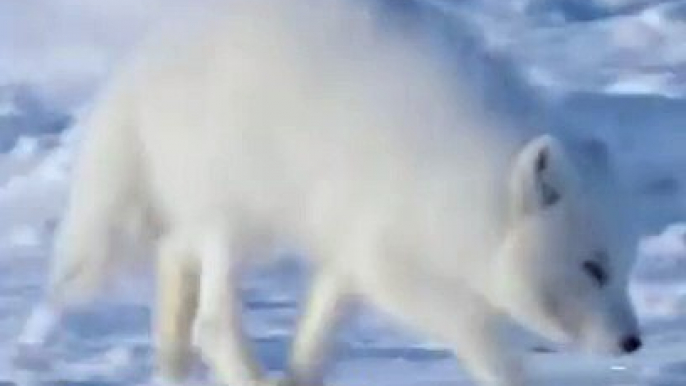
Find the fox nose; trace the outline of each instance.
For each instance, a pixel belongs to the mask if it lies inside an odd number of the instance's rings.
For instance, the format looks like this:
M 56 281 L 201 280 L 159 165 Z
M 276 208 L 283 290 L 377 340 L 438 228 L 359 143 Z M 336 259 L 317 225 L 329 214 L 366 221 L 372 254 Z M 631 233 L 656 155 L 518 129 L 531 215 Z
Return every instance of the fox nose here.
M 620 344 L 622 349 L 625 353 L 632 353 L 640 349 L 642 345 L 642 342 L 640 338 L 634 335 L 633 335 L 626 337 L 622 340 Z

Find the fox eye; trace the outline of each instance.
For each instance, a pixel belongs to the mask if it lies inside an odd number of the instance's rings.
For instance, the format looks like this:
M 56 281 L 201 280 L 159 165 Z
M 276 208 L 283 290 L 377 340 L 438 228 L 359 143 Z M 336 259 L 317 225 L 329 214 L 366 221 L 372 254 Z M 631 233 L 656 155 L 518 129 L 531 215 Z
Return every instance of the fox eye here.
M 597 283 L 600 288 L 606 285 L 608 280 L 608 276 L 606 272 L 600 264 L 597 261 L 589 260 L 584 262 L 582 266 L 584 271 Z

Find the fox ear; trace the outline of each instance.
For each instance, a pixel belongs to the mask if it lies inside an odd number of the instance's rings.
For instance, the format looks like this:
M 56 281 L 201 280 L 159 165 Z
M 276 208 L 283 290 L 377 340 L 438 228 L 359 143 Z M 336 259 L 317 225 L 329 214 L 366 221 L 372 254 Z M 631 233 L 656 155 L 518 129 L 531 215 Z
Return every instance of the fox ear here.
M 510 181 L 510 195 L 513 211 L 517 214 L 527 214 L 554 206 L 566 197 L 573 178 L 573 172 L 568 158 L 562 144 L 555 138 L 549 135 L 544 135 L 531 140 L 520 152 L 516 158 Z
M 536 195 L 535 199 L 538 203 L 540 207 L 547 207 L 556 204 L 561 198 L 561 187 L 555 185 L 554 180 L 551 175 L 554 171 L 552 171 L 550 148 L 545 147 L 538 149 L 533 165 L 534 181 L 533 194 Z

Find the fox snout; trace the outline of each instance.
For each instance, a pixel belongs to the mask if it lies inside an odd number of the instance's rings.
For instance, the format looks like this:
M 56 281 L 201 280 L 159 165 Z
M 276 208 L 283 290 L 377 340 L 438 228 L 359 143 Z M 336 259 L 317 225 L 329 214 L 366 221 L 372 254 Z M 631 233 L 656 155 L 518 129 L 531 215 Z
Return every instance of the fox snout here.
M 637 351 L 641 348 L 643 344 L 641 339 L 639 335 L 628 335 L 621 339 L 619 344 L 620 348 L 624 354 L 629 354 L 633 353 Z

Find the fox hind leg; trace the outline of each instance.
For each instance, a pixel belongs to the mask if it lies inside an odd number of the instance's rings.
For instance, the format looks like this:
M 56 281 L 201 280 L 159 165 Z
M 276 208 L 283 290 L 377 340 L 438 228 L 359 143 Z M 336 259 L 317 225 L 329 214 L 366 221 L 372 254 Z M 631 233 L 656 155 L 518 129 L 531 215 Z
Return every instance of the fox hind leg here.
M 218 228 L 202 234 L 196 241 L 196 257 L 200 265 L 198 309 L 193 327 L 192 340 L 206 364 L 210 367 L 218 381 L 224 385 L 239 385 L 252 386 L 265 384 L 263 372 L 256 361 L 242 322 L 242 306 L 239 290 L 240 259 L 243 252 L 241 246 L 232 233 L 224 228 Z
M 157 276 L 158 283 L 156 312 L 153 330 L 155 334 L 157 354 L 157 371 L 160 379 L 177 384 L 186 379 L 193 363 L 194 353 L 192 348 L 191 335 L 192 327 L 196 314 L 198 303 L 199 281 L 199 272 L 186 247 L 171 238 L 167 238 L 159 244 L 157 267 Z

